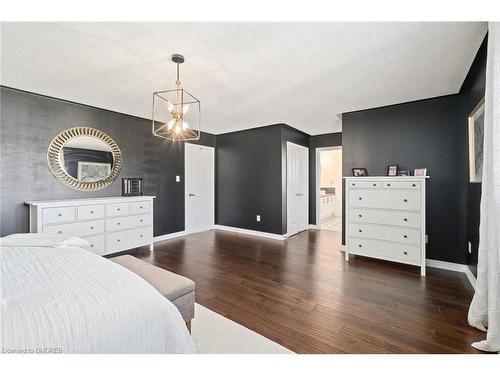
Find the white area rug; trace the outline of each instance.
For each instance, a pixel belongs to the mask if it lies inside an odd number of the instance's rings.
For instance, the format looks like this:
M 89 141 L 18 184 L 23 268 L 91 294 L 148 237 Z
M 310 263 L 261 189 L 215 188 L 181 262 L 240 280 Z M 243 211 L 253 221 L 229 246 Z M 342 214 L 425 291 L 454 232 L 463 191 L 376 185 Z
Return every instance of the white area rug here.
M 293 352 L 255 332 L 198 304 L 195 304 L 195 317 L 192 323 L 192 336 L 199 353 L 204 354 L 293 354 Z

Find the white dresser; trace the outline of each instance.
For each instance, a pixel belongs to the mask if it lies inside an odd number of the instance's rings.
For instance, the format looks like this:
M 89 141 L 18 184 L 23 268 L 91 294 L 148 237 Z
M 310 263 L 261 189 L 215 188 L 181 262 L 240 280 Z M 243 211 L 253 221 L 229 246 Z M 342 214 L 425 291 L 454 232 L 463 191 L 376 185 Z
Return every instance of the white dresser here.
M 136 196 L 132 197 L 116 197 L 85 199 L 38 201 L 25 202 L 30 206 L 30 233 L 64 234 L 85 238 L 90 244 L 89 250 L 100 255 L 110 254 L 129 249 L 147 245 L 153 250 L 153 202 L 154 196 Z
M 348 254 L 354 254 L 414 265 L 421 267 L 421 275 L 425 276 L 426 250 L 425 211 L 425 186 L 427 177 L 413 176 L 409 177 L 351 177 L 345 178 L 346 203 L 345 224 L 345 252 L 346 260 L 350 259 Z

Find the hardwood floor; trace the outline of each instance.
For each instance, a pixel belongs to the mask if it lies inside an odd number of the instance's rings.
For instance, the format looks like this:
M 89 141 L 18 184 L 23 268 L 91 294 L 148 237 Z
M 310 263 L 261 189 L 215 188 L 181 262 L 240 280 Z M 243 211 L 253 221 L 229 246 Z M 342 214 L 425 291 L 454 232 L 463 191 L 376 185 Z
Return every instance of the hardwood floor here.
M 346 263 L 340 250 L 340 233 L 331 231 L 307 231 L 283 241 L 213 230 L 157 243 L 153 254 L 144 248 L 134 254 L 141 259 L 192 279 L 196 282 L 196 302 L 245 326 L 298 353 L 479 353 L 469 345 L 485 335 L 467 325 L 467 313 L 473 290 L 464 274 L 429 267 L 427 278 L 420 277 L 418 268 L 354 256 Z

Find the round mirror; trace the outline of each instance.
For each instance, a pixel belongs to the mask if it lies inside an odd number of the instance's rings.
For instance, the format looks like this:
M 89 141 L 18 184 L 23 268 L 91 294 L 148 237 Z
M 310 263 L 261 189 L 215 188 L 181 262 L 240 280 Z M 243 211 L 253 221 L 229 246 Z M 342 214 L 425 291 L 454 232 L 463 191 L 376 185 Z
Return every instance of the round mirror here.
M 54 138 L 49 146 L 48 155 L 48 161 L 51 171 L 58 180 L 66 185 L 78 190 L 87 191 L 99 190 L 111 184 L 118 177 L 121 167 L 122 159 L 120 149 L 111 137 L 97 129 L 85 127 L 78 127 L 69 129 L 59 134 Z

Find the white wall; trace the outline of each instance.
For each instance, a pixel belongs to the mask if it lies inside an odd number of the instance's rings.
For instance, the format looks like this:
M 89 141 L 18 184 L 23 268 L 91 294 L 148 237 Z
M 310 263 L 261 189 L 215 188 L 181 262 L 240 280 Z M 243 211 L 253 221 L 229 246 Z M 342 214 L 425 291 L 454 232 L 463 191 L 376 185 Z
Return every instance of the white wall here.
M 334 187 L 336 192 L 335 201 L 335 216 L 341 216 L 342 192 L 342 150 L 340 149 L 332 150 L 320 151 L 320 168 L 321 172 L 320 177 L 320 187 Z

